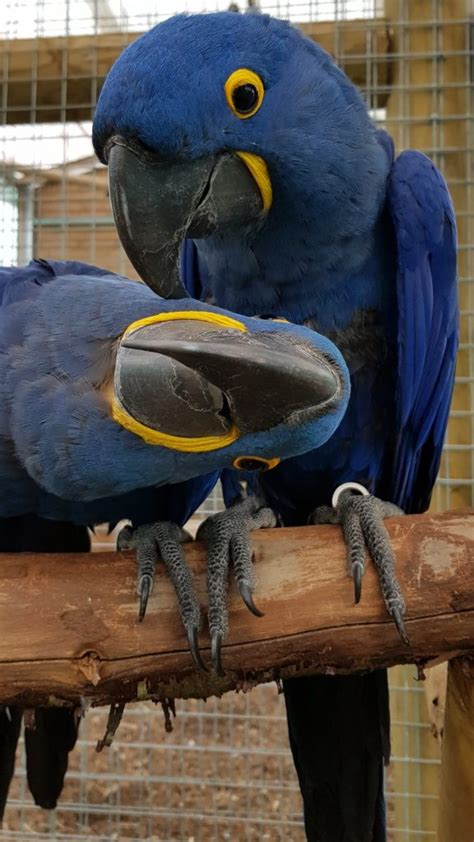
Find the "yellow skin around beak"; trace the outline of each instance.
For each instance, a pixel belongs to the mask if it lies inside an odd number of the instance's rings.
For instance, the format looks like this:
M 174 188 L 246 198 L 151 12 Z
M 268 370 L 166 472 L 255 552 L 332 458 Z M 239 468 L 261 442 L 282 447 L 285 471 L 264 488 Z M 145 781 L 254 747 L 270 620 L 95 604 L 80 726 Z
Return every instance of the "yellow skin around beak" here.
M 267 165 L 263 158 L 248 152 L 239 151 L 235 154 L 243 161 L 253 178 L 259 188 L 262 198 L 262 214 L 265 215 L 269 210 L 272 204 L 273 198 L 272 186 Z

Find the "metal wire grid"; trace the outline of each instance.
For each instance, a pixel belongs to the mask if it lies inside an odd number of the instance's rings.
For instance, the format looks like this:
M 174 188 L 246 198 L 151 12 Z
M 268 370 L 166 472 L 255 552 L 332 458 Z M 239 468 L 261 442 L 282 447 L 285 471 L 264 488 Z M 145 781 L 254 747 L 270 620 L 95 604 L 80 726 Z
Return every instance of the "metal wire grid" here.
M 300 802 L 288 748 L 283 703 L 273 686 L 263 686 L 246 695 L 229 695 L 218 701 L 180 703 L 174 733 L 164 734 L 161 711 L 149 704 L 129 708 L 114 746 L 97 756 L 93 748 L 105 725 L 105 711 L 90 712 L 82 725 L 79 746 L 72 756 L 71 772 L 60 808 L 50 817 L 33 808 L 20 763 L 1 840 L 143 839 L 168 840 L 304 840 Z M 461 199 L 457 211 L 461 223 L 460 276 L 462 328 L 461 357 L 457 380 L 461 397 L 452 410 L 450 435 L 434 502 L 440 509 L 468 502 L 473 486 L 474 448 L 473 256 L 472 151 L 471 29 L 466 2 L 386 2 L 397 19 L 397 44 L 391 58 L 402 61 L 402 74 L 388 79 L 380 77 L 380 45 L 376 35 L 377 17 L 384 13 L 383 3 L 362 1 L 262 2 L 261 9 L 294 20 L 335 21 L 334 50 L 343 66 L 347 61 L 342 23 L 350 18 L 367 19 L 353 28 L 366 34 L 361 58 L 367 63 L 364 93 L 376 119 L 396 135 L 399 149 L 414 145 L 413 138 L 428 120 L 414 111 L 411 98 L 418 93 L 431 96 L 429 116 L 430 136 L 423 148 L 449 176 L 450 186 Z M 63 123 L 36 123 L 35 79 L 33 73 L 29 123 L 6 125 L 8 86 L 3 83 L 0 134 L 3 164 L 0 168 L 0 246 L 3 263 L 22 262 L 50 243 L 50 252 L 41 256 L 78 258 L 101 264 L 104 253 L 103 233 L 111 223 L 110 213 L 103 210 L 103 183 L 100 168 L 88 163 L 90 122 L 66 123 L 67 108 L 62 109 Z M 398 668 L 391 675 L 394 757 L 387 779 L 391 836 L 398 842 L 435 838 L 437 790 L 438 748 L 425 721 L 423 689 L 414 682 L 413 670 Z M 225 8 L 228 3 L 128 0 L 82 0 L 53 2 L 5 2 L 0 10 L 0 33 L 9 38 L 138 31 L 177 11 Z M 418 82 L 411 77 L 412 37 L 421 25 L 412 9 L 424 9 L 423 25 L 432 35 L 415 57 L 427 60 L 431 70 Z M 464 28 L 465 38 L 461 47 L 444 43 L 449 33 L 443 26 L 447 17 Z M 126 261 L 115 240 L 107 255 L 111 269 L 126 271 Z M 450 79 L 450 59 L 457 56 L 465 63 L 463 78 Z M 222 503 L 215 493 L 201 510 L 201 516 L 218 510 Z M 60 79 L 63 103 L 67 103 L 67 64 Z M 452 91 L 462 96 L 450 112 L 445 104 Z M 75 196 L 76 178 L 82 178 L 88 187 Z M 45 168 L 56 168 L 55 181 L 45 181 Z M 463 156 L 464 170 L 455 170 L 456 156 Z M 390 90 L 393 106 L 381 101 Z M 90 107 L 94 105 L 96 90 L 90 90 Z M 5 71 L 9 60 L 6 52 L 1 63 Z M 460 132 L 453 140 L 452 125 Z
M 7 818 L 17 812 L 21 830 L 5 831 L 0 837 L 6 842 L 10 839 L 146 839 L 203 842 L 210 840 L 272 840 L 299 842 L 304 840 L 299 794 L 287 745 L 284 711 L 275 686 L 265 685 L 249 694 L 180 704 L 174 732 L 165 736 L 161 712 L 149 705 L 131 706 L 112 748 L 102 755 L 95 754 L 95 744 L 105 725 L 105 711 L 88 714 L 83 724 L 78 748 L 74 753 L 64 795 L 57 811 L 48 815 L 36 810 L 27 794 L 23 769 L 19 768 Z M 406 767 L 399 784 L 406 780 L 406 789 L 390 791 L 389 812 L 393 839 L 423 839 L 436 836 L 434 830 L 413 831 L 414 821 L 421 816 L 427 801 L 435 801 L 437 795 L 424 792 L 420 762 L 431 772 L 437 769 L 440 760 L 434 756 L 420 758 L 417 754 L 419 736 L 430 727 L 413 722 L 413 703 L 424 705 L 422 687 L 408 687 L 408 678 L 402 684 L 392 683 L 392 694 L 400 711 L 400 718 L 394 717 L 393 727 L 404 735 L 392 766 Z M 399 815 L 395 815 L 394 802 L 401 800 Z
M 140 0 L 53 0 L 7 0 L 0 11 L 0 37 L 20 38 L 146 30 L 159 21 L 177 13 L 226 10 L 230 4 L 230 0 Z M 324 21 L 372 18 L 383 10 L 383 0 L 259 0 L 258 5 L 262 12 L 294 21 Z M 248 0 L 237 0 L 237 5 L 244 11 Z

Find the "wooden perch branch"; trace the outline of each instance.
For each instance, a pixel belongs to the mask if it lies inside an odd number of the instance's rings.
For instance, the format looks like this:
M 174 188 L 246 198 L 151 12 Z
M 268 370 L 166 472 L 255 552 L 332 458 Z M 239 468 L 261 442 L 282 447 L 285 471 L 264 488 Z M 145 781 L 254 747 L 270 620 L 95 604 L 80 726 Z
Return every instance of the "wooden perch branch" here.
M 338 527 L 322 526 L 260 531 L 253 534 L 258 584 L 255 598 L 266 617 L 255 619 L 246 609 L 232 584 L 229 596 L 229 636 L 223 651 L 223 664 L 227 671 L 223 680 L 193 669 L 171 584 L 163 570 L 159 570 L 145 621 L 138 624 L 133 554 L 104 553 L 76 555 L 0 555 L 0 703 L 47 704 L 96 704 L 148 698 L 205 696 L 285 676 L 319 672 L 348 672 L 396 664 L 452 657 L 474 651 L 474 511 L 460 510 L 441 514 L 395 518 L 387 522 L 397 558 L 398 574 L 407 604 L 407 628 L 412 646 L 406 647 L 399 638 L 382 602 L 375 572 L 370 562 L 364 577 L 362 602 L 354 606 L 351 580 L 347 574 L 344 544 Z M 205 550 L 200 544 L 186 546 L 186 555 L 195 574 L 200 601 L 205 605 Z M 204 631 L 200 639 L 204 658 L 209 662 L 209 638 Z

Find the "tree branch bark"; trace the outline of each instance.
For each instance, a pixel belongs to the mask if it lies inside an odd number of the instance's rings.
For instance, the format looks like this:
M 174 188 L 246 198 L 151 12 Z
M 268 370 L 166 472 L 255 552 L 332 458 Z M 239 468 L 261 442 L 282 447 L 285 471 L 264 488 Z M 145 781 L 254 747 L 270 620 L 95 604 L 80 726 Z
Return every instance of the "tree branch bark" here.
M 403 663 L 423 663 L 474 652 L 474 511 L 460 510 L 441 514 L 399 517 L 386 522 L 396 554 L 398 575 L 407 603 L 406 626 L 412 645 L 405 647 L 383 605 L 373 565 L 368 562 L 360 605 L 353 605 L 352 581 L 347 574 L 344 545 L 339 527 L 323 526 L 267 530 L 253 533 L 257 578 L 256 603 L 265 613 L 265 618 L 255 618 L 246 610 L 232 582 L 229 594 L 229 636 L 223 648 L 224 679 L 194 670 L 177 610 L 175 594 L 164 570 L 159 570 L 145 621 L 138 624 L 134 554 L 104 553 L 76 555 L 0 555 L 0 703 L 45 704 L 100 704 L 149 698 L 202 697 L 283 677 L 319 672 L 352 672 Z M 205 549 L 197 543 L 184 548 L 194 574 L 201 603 L 205 606 Z M 209 637 L 204 629 L 200 641 L 205 660 L 209 661 Z

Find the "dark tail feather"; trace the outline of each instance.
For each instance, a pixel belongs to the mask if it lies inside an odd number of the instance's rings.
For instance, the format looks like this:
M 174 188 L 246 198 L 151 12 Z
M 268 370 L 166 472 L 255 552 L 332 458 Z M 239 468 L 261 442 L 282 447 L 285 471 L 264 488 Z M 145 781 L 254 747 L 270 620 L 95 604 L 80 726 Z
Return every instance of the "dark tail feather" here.
M 387 837 L 386 812 L 386 808 L 384 792 L 384 771 L 381 766 L 380 773 L 380 779 L 375 810 L 375 814 L 373 836 L 373 842 L 386 842 Z
M 386 670 L 362 675 L 340 676 L 315 676 L 283 681 L 287 712 L 290 742 L 304 804 L 305 826 L 308 842 L 385 842 L 386 838 L 383 787 L 383 767 L 390 754 L 389 734 L 390 728 L 387 676 Z
M 0 828 L 2 823 L 10 784 L 14 772 L 16 749 L 20 733 L 22 713 L 22 709 L 17 707 L 9 709 L 4 707 L 0 709 Z
M 78 724 L 73 710 L 57 708 L 40 708 L 35 711 L 35 728 L 25 728 L 25 742 L 27 775 L 28 785 L 36 804 L 45 809 L 54 809 L 61 793 L 68 764 L 68 754 L 74 747 L 78 732 Z
M 78 737 L 73 711 L 52 708 L 36 710 L 36 727 L 34 731 L 27 729 L 25 736 L 27 775 L 30 788 L 36 803 L 44 807 L 53 808 L 62 789 L 64 777 L 67 769 L 68 755 Z M 0 519 L 0 552 L 14 553 L 19 552 L 86 552 L 90 550 L 90 541 L 86 528 L 67 523 L 44 520 L 33 515 Z M 22 709 L 11 705 L 9 711 L 13 723 L 8 722 L 5 709 L 0 712 L 0 821 L 3 812 L 14 767 L 15 752 L 22 716 Z

